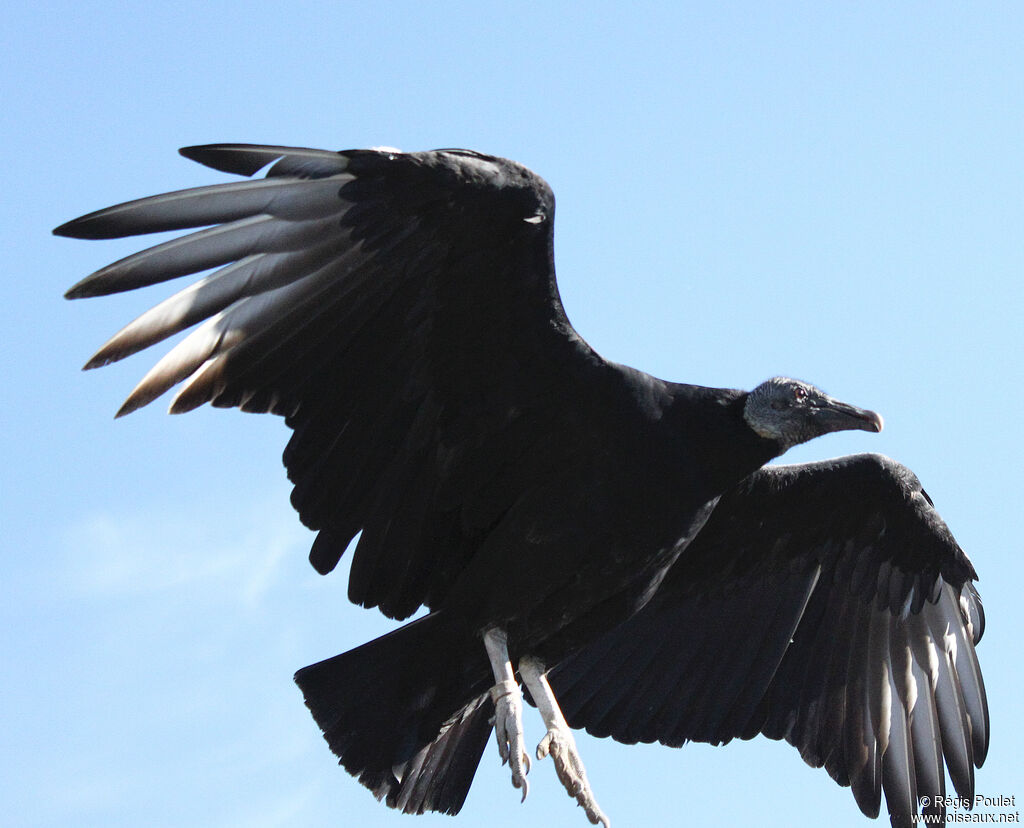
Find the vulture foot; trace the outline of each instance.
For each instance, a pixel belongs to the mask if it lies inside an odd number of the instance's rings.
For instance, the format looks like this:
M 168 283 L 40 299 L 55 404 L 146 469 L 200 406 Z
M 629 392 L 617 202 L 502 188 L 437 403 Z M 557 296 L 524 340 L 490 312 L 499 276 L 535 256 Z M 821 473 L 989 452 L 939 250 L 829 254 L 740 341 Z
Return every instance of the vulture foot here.
M 498 628 L 492 628 L 485 632 L 483 638 L 496 682 L 490 692 L 495 709 L 494 724 L 499 753 L 503 763 L 508 762 L 511 770 L 513 787 L 522 791 L 522 801 L 526 800 L 529 785 L 525 777 L 530 768 L 530 760 L 525 748 L 525 740 L 522 722 L 522 696 L 509 658 L 506 633 Z
M 537 747 L 537 757 L 541 760 L 550 754 L 554 763 L 557 776 L 569 794 L 583 807 L 590 822 L 595 825 L 602 824 L 605 828 L 609 828 L 610 822 L 597 803 L 587 778 L 585 769 L 573 736 L 561 712 L 556 699 L 546 678 L 544 665 L 538 659 L 527 657 L 520 660 L 520 673 L 547 726 L 547 733 Z
M 522 791 L 522 802 L 526 799 L 529 787 L 526 775 L 530 769 L 530 760 L 525 748 L 525 740 L 522 722 L 522 698 L 518 685 L 513 681 L 501 681 L 491 689 L 491 695 L 495 705 L 495 733 L 499 751 L 503 764 L 508 762 L 511 770 L 513 787 Z
M 595 825 L 602 824 L 605 828 L 609 828 L 610 823 L 599 807 L 587 779 L 586 772 L 571 732 L 568 728 L 554 727 L 549 729 L 537 748 L 538 760 L 550 755 L 555 765 L 556 774 L 569 794 L 575 798 L 580 806 L 583 807 L 590 822 Z

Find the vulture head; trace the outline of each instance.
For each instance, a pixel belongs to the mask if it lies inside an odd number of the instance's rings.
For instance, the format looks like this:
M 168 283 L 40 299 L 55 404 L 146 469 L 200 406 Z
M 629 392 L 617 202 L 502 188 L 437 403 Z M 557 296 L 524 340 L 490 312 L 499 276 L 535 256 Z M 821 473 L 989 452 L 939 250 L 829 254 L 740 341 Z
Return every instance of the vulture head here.
M 840 430 L 860 430 L 880 432 L 884 421 L 879 414 L 844 403 L 829 396 L 811 384 L 785 377 L 774 377 L 762 383 L 750 392 L 744 406 L 744 419 L 752 430 L 762 437 L 780 442 L 783 451 L 819 436 Z

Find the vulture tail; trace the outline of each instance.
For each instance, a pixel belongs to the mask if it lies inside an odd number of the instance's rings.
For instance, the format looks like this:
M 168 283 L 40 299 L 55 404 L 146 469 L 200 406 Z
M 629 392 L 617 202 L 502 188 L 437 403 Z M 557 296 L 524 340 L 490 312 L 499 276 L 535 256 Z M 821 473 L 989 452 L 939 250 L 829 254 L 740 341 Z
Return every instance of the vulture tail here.
M 482 641 L 435 612 L 353 650 L 299 670 L 294 677 L 329 746 L 345 768 L 389 806 L 411 814 L 435 811 L 456 815 L 462 807 L 492 728 L 493 706 L 488 692 L 492 678 Z

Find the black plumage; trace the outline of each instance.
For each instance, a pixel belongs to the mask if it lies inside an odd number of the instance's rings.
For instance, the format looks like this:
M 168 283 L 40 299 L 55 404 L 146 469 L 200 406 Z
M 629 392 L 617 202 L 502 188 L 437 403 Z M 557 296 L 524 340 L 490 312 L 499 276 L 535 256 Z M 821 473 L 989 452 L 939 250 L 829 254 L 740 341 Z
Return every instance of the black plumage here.
M 660 742 L 677 747 L 690 740 L 720 744 L 761 734 L 791 742 L 811 766 L 824 766 L 838 783 L 852 786 L 858 804 L 869 817 L 878 815 L 882 789 L 895 825 L 911 825 L 921 795 L 933 803 L 945 796 L 943 754 L 958 796 L 973 797 L 973 768 L 982 764 L 989 744 L 987 702 L 974 647 L 984 631 L 983 609 L 972 581 L 977 575 L 911 471 L 880 455 L 859 455 L 819 463 L 761 468 L 724 496 L 701 531 L 643 610 L 555 668 L 550 679 L 570 725 L 626 742 Z
M 748 392 L 671 383 L 602 359 L 573 331 L 560 302 L 553 267 L 553 196 L 544 181 L 519 164 L 462 149 L 406 154 L 387 149 L 332 152 L 302 148 L 218 145 L 181 150 L 185 156 L 222 171 L 250 175 L 270 163 L 266 178 L 144 198 L 69 221 L 56 234 L 95 239 L 207 227 L 116 262 L 72 287 L 69 298 L 103 295 L 220 267 L 123 328 L 86 365 L 93 368 L 120 359 L 207 319 L 148 373 L 118 412 L 128 414 L 184 380 L 170 410 L 184 412 L 204 403 L 283 415 L 293 433 L 284 454 L 296 510 L 317 536 L 309 557 L 319 573 L 330 572 L 357 534 L 348 588 L 352 601 L 402 619 L 426 605 L 431 614 L 361 648 L 301 670 L 296 677 L 314 716 L 346 768 L 395 808 L 455 812 L 462 806 L 494 716 L 518 708 L 500 690 L 499 665 L 516 662 L 552 733 L 551 692 L 540 677 L 546 670 L 570 723 L 625 741 L 722 741 L 759 732 L 789 740 L 854 792 L 863 810 L 876 813 L 882 785 L 899 818 L 913 812 L 913 792 L 941 787 L 943 753 L 958 790 L 970 788 L 987 743 L 987 714 L 973 646 L 982 633 L 973 570 L 909 473 L 889 461 L 862 457 L 785 470 L 760 467 L 797 443 L 840 429 L 881 430 L 879 416 L 834 400 L 808 384 L 777 377 Z M 584 779 L 565 783 L 593 821 L 604 820 Z M 930 718 L 897 713 L 912 706 L 908 693 L 931 699 Z M 951 667 L 934 655 L 951 635 L 960 645 Z M 881 687 L 898 666 L 910 679 Z M 513 763 L 513 782 L 525 790 L 525 770 Z M 891 722 L 880 747 L 879 710 Z M 572 764 L 553 749 L 560 775 Z M 507 742 L 517 760 L 521 734 Z

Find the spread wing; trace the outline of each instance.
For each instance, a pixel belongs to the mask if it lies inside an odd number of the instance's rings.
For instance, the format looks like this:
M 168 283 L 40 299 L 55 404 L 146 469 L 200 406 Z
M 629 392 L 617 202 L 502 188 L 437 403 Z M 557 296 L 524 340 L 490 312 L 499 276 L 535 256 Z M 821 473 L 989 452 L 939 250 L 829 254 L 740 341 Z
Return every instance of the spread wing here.
M 184 156 L 223 171 L 249 175 L 272 163 L 264 179 L 201 187 L 133 201 L 81 217 L 54 230 L 58 235 L 98 239 L 189 228 L 204 228 L 120 260 L 79 282 L 66 295 L 73 299 L 129 290 L 217 267 L 123 328 L 85 366 L 107 365 L 201 322 L 145 375 L 118 414 L 131 412 L 184 381 L 170 409 L 178 413 L 206 403 L 284 415 L 294 432 L 283 457 L 295 487 L 292 499 L 305 524 L 320 531 L 309 557 L 319 572 L 331 571 L 356 532 L 362 531 L 350 578 L 350 598 L 399 618 L 438 601 L 493 524 L 551 467 L 572 455 L 578 442 L 580 399 L 602 384 L 594 379 L 613 371 L 572 330 L 557 294 L 552 255 L 553 196 L 544 181 L 513 162 L 462 150 L 409 153 L 381 150 L 335 152 L 274 146 L 216 145 L 182 149 Z
M 840 785 L 850 785 L 863 813 L 877 817 L 883 789 L 894 825 L 909 825 L 921 796 L 944 796 L 943 757 L 959 796 L 974 797 L 974 767 L 982 764 L 988 747 L 989 721 L 984 687 L 974 648 L 985 627 L 981 602 L 972 582 L 976 573 L 912 472 L 879 455 L 861 455 L 814 464 L 763 468 L 722 498 L 704 528 L 670 571 L 655 598 L 643 611 L 552 671 L 552 684 L 570 725 L 628 743 L 657 741 L 677 747 L 689 740 L 718 744 L 759 734 L 791 742 L 811 766 L 823 766 Z M 944 812 L 932 804 L 925 812 Z

